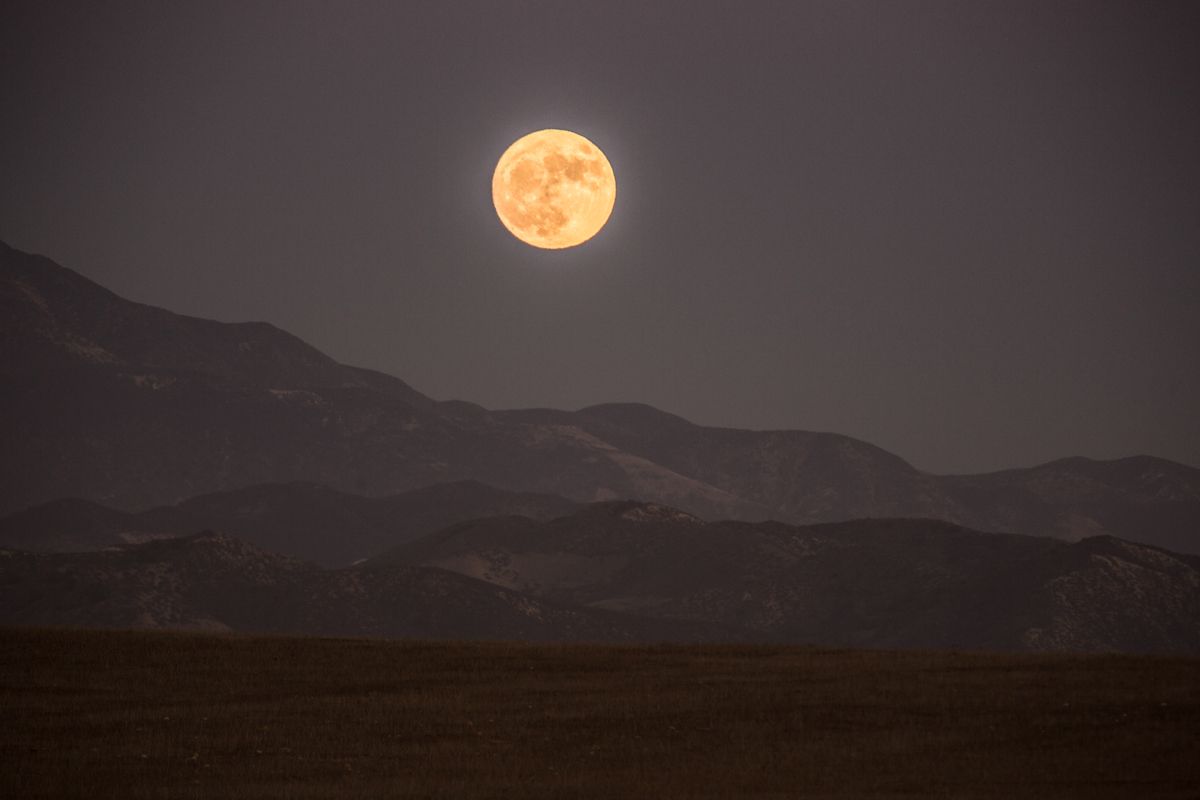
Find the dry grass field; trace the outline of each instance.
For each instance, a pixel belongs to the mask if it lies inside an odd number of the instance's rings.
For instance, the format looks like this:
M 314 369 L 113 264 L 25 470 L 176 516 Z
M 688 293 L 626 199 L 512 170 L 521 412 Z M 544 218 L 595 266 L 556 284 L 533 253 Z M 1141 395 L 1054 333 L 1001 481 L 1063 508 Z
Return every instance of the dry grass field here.
M 777 647 L 632 647 L 400 642 L 166 633 L 21 630 L 0 630 L 0 798 L 359 798 L 382 797 L 686 798 L 707 797 L 1200 797 L 1200 661 L 1170 658 L 846 651 Z

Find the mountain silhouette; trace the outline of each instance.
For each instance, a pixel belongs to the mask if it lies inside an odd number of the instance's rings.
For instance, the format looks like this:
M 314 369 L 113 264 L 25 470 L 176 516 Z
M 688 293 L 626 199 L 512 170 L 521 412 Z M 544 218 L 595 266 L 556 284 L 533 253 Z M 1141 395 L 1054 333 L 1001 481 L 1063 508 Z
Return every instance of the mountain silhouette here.
M 1073 457 L 1026 469 L 971 476 L 934 476 L 871 444 L 832 433 L 739 430 L 699 426 L 647 406 L 615 403 L 572 412 L 541 409 L 493 412 L 462 401 L 433 401 L 397 378 L 337 363 L 295 337 L 265 323 L 228 324 L 188 317 L 126 300 L 48 259 L 0 246 L 0 410 L 5 426 L 6 457 L 0 464 L 0 514 L 63 498 L 81 498 L 125 512 L 175 504 L 194 496 L 264 484 L 306 482 L 366 496 L 391 495 L 439 483 L 477 481 L 509 491 L 559 495 L 577 503 L 630 498 L 683 508 L 707 519 L 776 520 L 800 524 L 878 517 L 931 517 L 982 530 L 1077 539 L 1106 534 L 1186 552 L 1200 552 L 1200 469 L 1146 456 L 1104 462 Z
M 683 625 L 593 609 L 570 608 L 436 568 L 399 566 L 373 570 L 324 570 L 312 564 L 270 553 L 223 534 L 203 533 L 102 552 L 74 554 L 33 554 L 5 550 L 0 561 L 0 624 L 115 628 L 186 629 L 349 636 L 379 636 L 430 639 L 467 639 L 612 642 L 709 641 L 731 635 L 715 626 Z
M 88 553 L 31 553 L 0 549 L 0 624 L 191 629 L 423 638 L 618 642 L 677 641 L 768 642 L 843 647 L 1200 654 L 1200 559 L 1104 536 L 1073 543 L 1041 537 L 981 533 L 933 520 L 867 520 L 806 526 L 777 523 L 711 522 L 663 505 L 616 501 L 585 506 L 568 516 L 542 521 L 512 515 L 467 521 L 410 542 L 355 567 L 332 569 L 265 551 L 231 536 L 209 532 Z
M 179 537 L 203 530 L 218 530 L 265 550 L 331 567 L 348 565 L 463 520 L 513 514 L 543 520 L 572 513 L 579 505 L 558 496 L 508 492 L 472 481 L 436 485 L 391 496 L 368 498 L 306 483 L 270 484 L 198 496 L 175 505 L 158 507 L 140 513 L 116 511 L 91 501 L 75 499 L 57 500 L 0 518 L 0 547 L 39 552 L 78 552 L 108 549 L 155 539 Z
M 369 560 L 364 567 L 389 568 L 398 564 L 436 566 L 559 603 L 626 612 L 669 621 L 717 623 L 774 641 L 876 648 L 1108 651 L 1200 653 L 1200 559 L 1101 535 L 1073 543 L 1042 537 L 981 533 L 936 520 L 863 520 L 798 527 L 778 523 L 708 522 L 676 509 L 633 501 L 589 505 L 572 515 L 547 521 L 508 517 L 463 522 Z

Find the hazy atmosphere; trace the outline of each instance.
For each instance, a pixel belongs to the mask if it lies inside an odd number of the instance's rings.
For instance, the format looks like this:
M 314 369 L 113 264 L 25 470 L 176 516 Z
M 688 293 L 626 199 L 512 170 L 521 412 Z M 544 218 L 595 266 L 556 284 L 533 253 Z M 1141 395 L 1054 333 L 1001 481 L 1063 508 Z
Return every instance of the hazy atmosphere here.
M 932 472 L 987 471 L 1077 454 L 1108 459 L 1141 452 L 1200 465 L 1200 321 L 1200 54 L 1195 3 L 1038 2 L 610 3 L 6 3 L 0 19 L 0 240 L 50 257 L 130 299 L 221 320 L 267 320 L 345 362 L 390 372 L 436 399 L 462 398 L 494 409 L 641 401 L 708 425 L 836 431 L 873 442 Z M 617 179 L 616 205 L 606 229 L 579 249 L 539 252 L 513 239 L 495 218 L 488 185 L 499 154 L 520 135 L 548 126 L 581 132 L 605 150 Z
M 1185 798 L 1200 786 L 1200 16 L 1200 3 L 1154 2 L 503 0 L 38 2 L 0 4 L 0 754 L 0 797 L 503 798 Z

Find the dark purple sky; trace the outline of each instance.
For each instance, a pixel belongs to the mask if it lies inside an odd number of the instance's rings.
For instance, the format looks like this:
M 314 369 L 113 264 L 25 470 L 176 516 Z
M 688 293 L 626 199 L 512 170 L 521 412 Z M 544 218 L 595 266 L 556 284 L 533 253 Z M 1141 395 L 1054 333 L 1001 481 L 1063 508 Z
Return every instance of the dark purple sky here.
M 286 2 L 6 3 L 0 13 L 0 239 L 49 256 L 132 299 L 218 320 L 270 320 L 345 362 L 387 370 L 437 399 L 462 398 L 495 408 L 643 401 L 704 424 L 832 430 L 870 440 L 931 471 L 985 471 L 1077 454 L 1106 458 L 1145 452 L 1200 465 L 1200 5 L 1189 2 L 632 2 Z M 573 251 L 536 251 L 514 240 L 494 217 L 489 194 L 494 160 L 518 135 L 547 126 L 578 130 L 607 152 L 619 180 L 612 220 L 596 239 Z

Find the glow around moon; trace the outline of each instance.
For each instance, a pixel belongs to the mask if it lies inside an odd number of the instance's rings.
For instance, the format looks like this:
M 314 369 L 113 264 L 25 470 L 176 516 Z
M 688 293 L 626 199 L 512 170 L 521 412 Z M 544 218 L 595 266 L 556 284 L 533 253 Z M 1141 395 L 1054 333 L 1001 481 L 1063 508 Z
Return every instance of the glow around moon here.
M 616 190 L 615 178 L 611 165 L 601 150 L 586 138 L 570 131 L 547 129 L 527 134 L 512 144 L 501 156 L 494 172 L 492 185 L 494 206 L 501 221 L 518 240 L 539 248 L 560 249 L 578 245 L 593 237 L 606 223 L 614 206 Z

